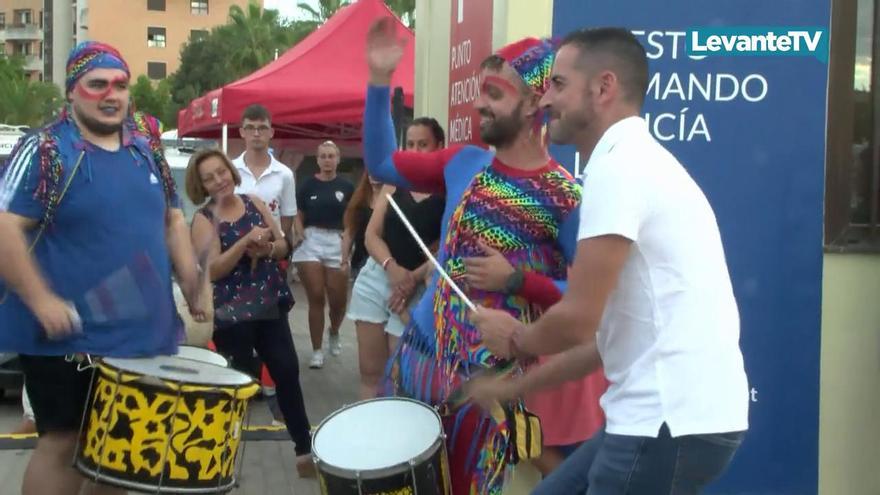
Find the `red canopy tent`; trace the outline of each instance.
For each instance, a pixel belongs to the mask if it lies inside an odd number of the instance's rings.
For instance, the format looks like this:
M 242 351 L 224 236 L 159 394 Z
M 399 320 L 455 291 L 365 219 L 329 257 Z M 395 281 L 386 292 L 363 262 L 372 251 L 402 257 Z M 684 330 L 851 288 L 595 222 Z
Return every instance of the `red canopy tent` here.
M 289 139 L 359 141 L 368 74 L 365 58 L 365 43 L 367 31 L 375 19 L 385 16 L 396 17 L 382 0 L 360 0 L 341 9 L 318 29 L 271 63 L 241 79 L 193 100 L 178 116 L 178 135 L 182 137 L 220 138 L 224 125 L 237 128 L 242 111 L 250 104 L 259 103 L 270 109 L 276 138 Z M 404 95 L 404 104 L 409 107 L 413 105 L 414 53 L 414 34 L 397 19 L 399 34 L 408 40 L 403 58 L 392 82 L 392 87 L 402 87 Z

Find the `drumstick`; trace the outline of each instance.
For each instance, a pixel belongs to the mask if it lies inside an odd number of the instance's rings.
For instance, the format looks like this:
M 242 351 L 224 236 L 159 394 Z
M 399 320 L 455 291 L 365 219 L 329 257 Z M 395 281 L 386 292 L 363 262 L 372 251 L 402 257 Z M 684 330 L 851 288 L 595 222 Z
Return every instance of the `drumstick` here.
M 477 311 L 476 307 L 451 278 L 434 257 L 428 248 L 422 241 L 419 236 L 406 217 L 390 194 L 386 194 L 389 203 L 428 259 L 429 259 L 444 279 L 458 295 L 468 307 L 472 311 Z

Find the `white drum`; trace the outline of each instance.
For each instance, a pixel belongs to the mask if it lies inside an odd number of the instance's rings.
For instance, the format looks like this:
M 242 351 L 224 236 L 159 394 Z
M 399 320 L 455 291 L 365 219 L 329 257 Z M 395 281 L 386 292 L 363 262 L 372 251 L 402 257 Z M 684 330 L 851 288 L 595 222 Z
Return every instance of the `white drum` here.
M 177 356 L 181 358 L 212 364 L 225 367 L 229 366 L 228 360 L 220 354 L 205 348 L 185 345 L 178 346 Z
M 323 493 L 336 495 L 384 493 L 410 493 L 444 495 L 451 493 L 447 457 L 441 420 L 437 412 L 426 404 L 411 399 L 395 398 L 381 398 L 359 402 L 336 411 L 320 424 L 313 438 L 313 453 Z

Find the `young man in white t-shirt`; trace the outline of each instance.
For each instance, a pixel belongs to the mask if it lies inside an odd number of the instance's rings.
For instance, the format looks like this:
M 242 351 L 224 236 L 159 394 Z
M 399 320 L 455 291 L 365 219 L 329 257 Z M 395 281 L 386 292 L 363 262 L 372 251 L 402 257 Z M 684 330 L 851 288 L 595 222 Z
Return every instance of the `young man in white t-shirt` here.
M 293 220 L 297 212 L 295 180 L 292 170 L 272 156 L 269 151 L 269 145 L 274 133 L 271 123 L 271 115 L 263 105 L 255 104 L 247 107 L 242 114 L 240 134 L 245 142 L 246 151 L 232 162 L 241 175 L 241 184 L 235 189 L 238 194 L 254 194 L 266 203 L 273 217 L 279 224 L 284 235 L 293 241 L 292 230 Z
M 541 102 L 550 115 L 549 133 L 554 142 L 575 144 L 582 155 L 590 157 L 585 172 L 578 247 L 563 299 L 532 324 L 526 326 L 503 312 L 481 308 L 472 316 L 490 350 L 499 355 L 524 357 L 562 353 L 514 380 L 491 379 L 473 384 L 472 393 L 477 400 L 504 399 L 579 377 L 602 365 L 611 385 L 601 401 L 607 420 L 605 429 L 577 450 L 532 493 L 542 494 L 639 495 L 698 493 L 723 472 L 740 444 L 748 424 L 748 388 L 739 341 L 739 317 L 715 216 L 703 193 L 680 163 L 651 136 L 643 119 L 639 116 L 649 78 L 645 50 L 630 32 L 613 27 L 576 31 L 564 40 L 555 60 L 550 88 Z

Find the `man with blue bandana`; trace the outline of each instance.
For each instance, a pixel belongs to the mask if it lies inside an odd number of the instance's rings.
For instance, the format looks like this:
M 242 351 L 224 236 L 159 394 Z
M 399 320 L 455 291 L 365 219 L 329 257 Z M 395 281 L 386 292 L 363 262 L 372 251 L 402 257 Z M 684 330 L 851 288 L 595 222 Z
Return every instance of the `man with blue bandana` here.
M 158 120 L 130 113 L 129 68 L 117 50 L 103 43 L 85 42 L 75 46 L 68 59 L 66 85 L 67 106 L 57 120 L 22 139 L 0 171 L 0 313 L 0 350 L 19 353 L 40 437 L 25 474 L 22 494 L 78 494 L 85 480 L 70 466 L 92 375 L 90 371 L 78 371 L 79 356 L 134 357 L 174 353 L 183 329 L 172 298 L 171 270 L 173 265 L 194 318 L 205 319 L 200 303 L 198 266 L 170 172 L 161 150 Z M 117 489 L 99 485 L 90 493 L 120 493 Z

